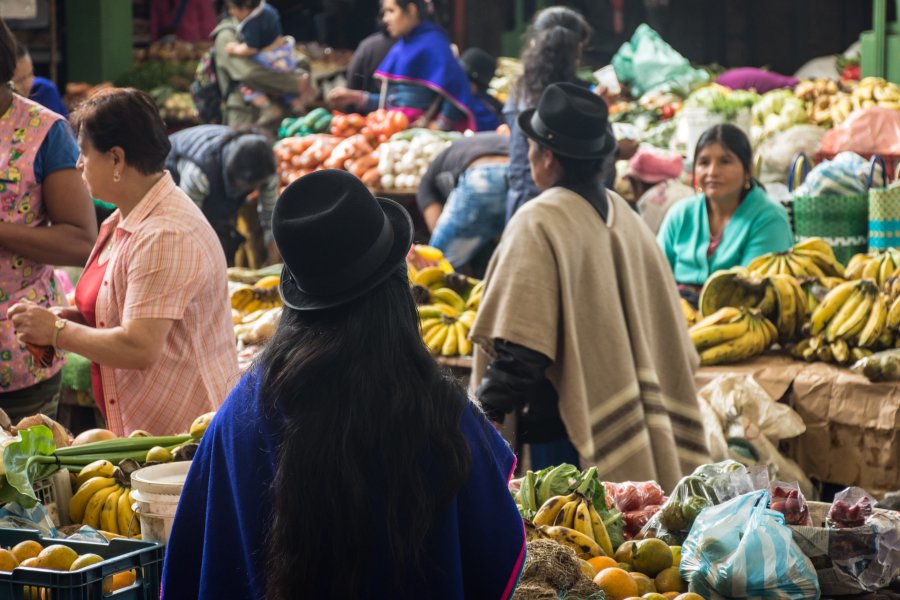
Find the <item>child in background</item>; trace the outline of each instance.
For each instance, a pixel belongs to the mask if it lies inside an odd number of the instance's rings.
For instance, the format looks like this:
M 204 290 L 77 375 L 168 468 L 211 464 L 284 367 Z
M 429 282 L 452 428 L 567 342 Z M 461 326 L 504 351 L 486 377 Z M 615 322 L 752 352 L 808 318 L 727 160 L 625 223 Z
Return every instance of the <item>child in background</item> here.
M 226 47 L 226 52 L 233 56 L 249 57 L 268 70 L 281 73 L 294 71 L 297 66 L 297 61 L 294 56 L 294 39 L 289 36 L 283 36 L 280 16 L 277 10 L 264 0 L 227 0 L 228 13 L 239 22 L 238 31 L 243 41 L 239 43 L 229 43 Z M 295 112 L 305 112 L 304 99 L 311 91 L 308 75 L 304 74 L 298 79 L 298 94 L 284 98 Z M 261 109 L 269 108 L 272 104 L 267 95 L 243 85 L 241 90 L 246 101 Z

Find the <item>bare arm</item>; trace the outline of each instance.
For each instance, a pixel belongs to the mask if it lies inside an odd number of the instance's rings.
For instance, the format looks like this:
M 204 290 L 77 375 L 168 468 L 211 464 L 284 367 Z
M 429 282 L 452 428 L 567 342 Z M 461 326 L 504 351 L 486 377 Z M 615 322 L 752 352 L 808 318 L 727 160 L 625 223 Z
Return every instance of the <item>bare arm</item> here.
M 125 369 L 147 369 L 161 358 L 167 337 L 174 321 L 170 319 L 137 319 L 124 322 L 122 326 L 106 329 L 93 328 L 72 320 L 58 333 L 57 348 L 72 351 L 104 366 Z M 8 316 L 12 321 L 21 340 L 39 346 L 51 345 L 54 326 L 58 316 L 44 307 L 28 302 L 20 302 L 9 309 Z
M 426 206 L 423 212 L 423 217 L 429 232 L 433 232 L 437 222 L 443 210 L 443 205 L 436 202 Z
M 37 262 L 63 266 L 83 266 L 90 254 L 97 235 L 96 219 L 91 199 L 76 169 L 63 169 L 54 172 L 44 178 L 42 196 L 50 221 L 50 226 L 33 227 L 10 223 L 0 223 L 0 246 Z

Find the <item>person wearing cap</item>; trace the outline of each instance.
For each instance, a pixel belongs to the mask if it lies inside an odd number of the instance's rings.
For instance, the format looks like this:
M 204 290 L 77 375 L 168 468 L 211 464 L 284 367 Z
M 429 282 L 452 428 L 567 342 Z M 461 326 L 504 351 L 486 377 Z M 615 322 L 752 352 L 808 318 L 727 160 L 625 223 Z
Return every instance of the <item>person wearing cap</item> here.
M 628 182 L 634 195 L 634 204 L 652 232 L 656 235 L 666 213 L 675 203 L 694 194 L 694 189 L 678 180 L 683 172 L 683 161 L 680 154 L 643 145 L 630 160 L 624 177 Z
M 80 150 L 77 166 L 91 196 L 116 205 L 117 209 L 103 224 L 75 291 L 75 306 L 48 309 L 23 301 L 10 308 L 9 315 L 22 341 L 78 354 L 90 360 L 93 394 L 108 429 L 123 437 L 139 429 L 161 436 L 187 431 L 198 415 L 214 410 L 222 403 L 238 374 L 238 370 L 224 256 L 215 234 L 201 212 L 163 168 L 171 144 L 154 101 L 143 91 L 114 88 L 100 92 L 81 104 L 71 118 Z
M 525 538 L 521 517 L 506 485 L 517 463 L 512 451 L 457 382 L 443 374 L 422 341 L 404 258 L 412 242 L 413 224 L 407 212 L 394 201 L 373 197 L 361 181 L 344 171 L 323 170 L 298 179 L 283 191 L 273 214 L 274 237 L 285 263 L 279 289 L 285 306 L 278 329 L 252 368 L 244 375 L 206 430 L 187 476 L 168 543 L 162 579 L 163 600 L 186 598 L 277 599 L 297 598 L 416 599 L 511 598 L 523 565 Z
M 238 214 L 248 201 L 256 201 L 263 241 L 268 250 L 268 264 L 277 262 L 278 258 L 271 234 L 271 216 L 277 194 L 276 164 L 271 141 L 263 132 L 255 129 L 236 129 L 222 125 L 202 125 L 179 131 L 170 137 L 172 148 L 166 161 L 166 167 L 176 183 L 202 210 L 219 238 L 229 266 L 233 266 L 236 252 L 245 241 L 237 228 Z M 251 246 L 256 240 L 245 240 Z
M 483 129 L 496 129 L 502 122 L 503 104 L 487 92 L 496 70 L 497 62 L 496 58 L 480 48 L 474 47 L 464 51 L 460 57 L 460 61 L 471 83 L 471 90 L 476 99 L 486 106 L 494 118 L 494 122 L 489 122 L 486 117 Z
M 708 459 L 693 378 L 699 360 L 685 328 L 674 279 L 665 258 L 648 228 L 623 198 L 603 187 L 599 179 L 604 160 L 617 146 L 608 132 L 608 113 L 604 100 L 580 86 L 563 83 L 549 85 L 536 107 L 519 115 L 517 126 L 528 138 L 532 176 L 543 193 L 522 207 L 509 222 L 486 273 L 484 293 L 470 337 L 477 343 L 472 380 L 485 413 L 499 425 L 514 412 L 517 442 L 529 443 L 533 470 L 565 462 L 585 467 L 595 465 L 604 480 L 657 480 L 667 489 Z

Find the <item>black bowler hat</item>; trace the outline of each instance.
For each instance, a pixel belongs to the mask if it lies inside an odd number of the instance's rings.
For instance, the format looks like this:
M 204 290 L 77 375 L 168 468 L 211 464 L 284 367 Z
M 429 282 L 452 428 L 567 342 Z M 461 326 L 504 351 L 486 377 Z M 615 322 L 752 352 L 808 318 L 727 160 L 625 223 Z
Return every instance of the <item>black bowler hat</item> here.
M 468 77 L 476 83 L 481 90 L 487 90 L 496 70 L 497 62 L 495 58 L 485 51 L 479 48 L 469 48 L 460 55 L 460 60 Z
M 613 151 L 616 146 L 615 140 L 608 130 L 608 109 L 604 100 L 586 88 L 570 83 L 557 83 L 549 85 L 544 91 L 536 109 L 528 109 L 519 114 L 517 121 L 519 128 L 526 136 L 557 154 L 571 158 L 599 159 Z
M 285 264 L 281 276 L 280 293 L 285 305 L 297 310 L 314 310 L 335 307 L 357 298 L 376 287 L 400 268 L 412 242 L 413 228 L 411 218 L 404 208 L 392 200 L 374 197 L 358 178 L 343 170 L 324 170 L 309 174 L 295 181 L 282 192 L 273 210 L 272 227 L 274 239 Z

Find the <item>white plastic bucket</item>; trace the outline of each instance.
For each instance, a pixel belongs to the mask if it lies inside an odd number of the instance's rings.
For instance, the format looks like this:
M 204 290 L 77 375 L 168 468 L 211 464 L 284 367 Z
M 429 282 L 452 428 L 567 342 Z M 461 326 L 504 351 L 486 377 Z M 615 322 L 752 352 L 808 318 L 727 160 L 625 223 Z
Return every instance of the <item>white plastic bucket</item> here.
M 191 461 L 184 461 L 151 466 L 132 472 L 133 498 L 135 502 L 133 509 L 140 520 L 142 539 L 167 544 L 172 527 L 181 492 Z

